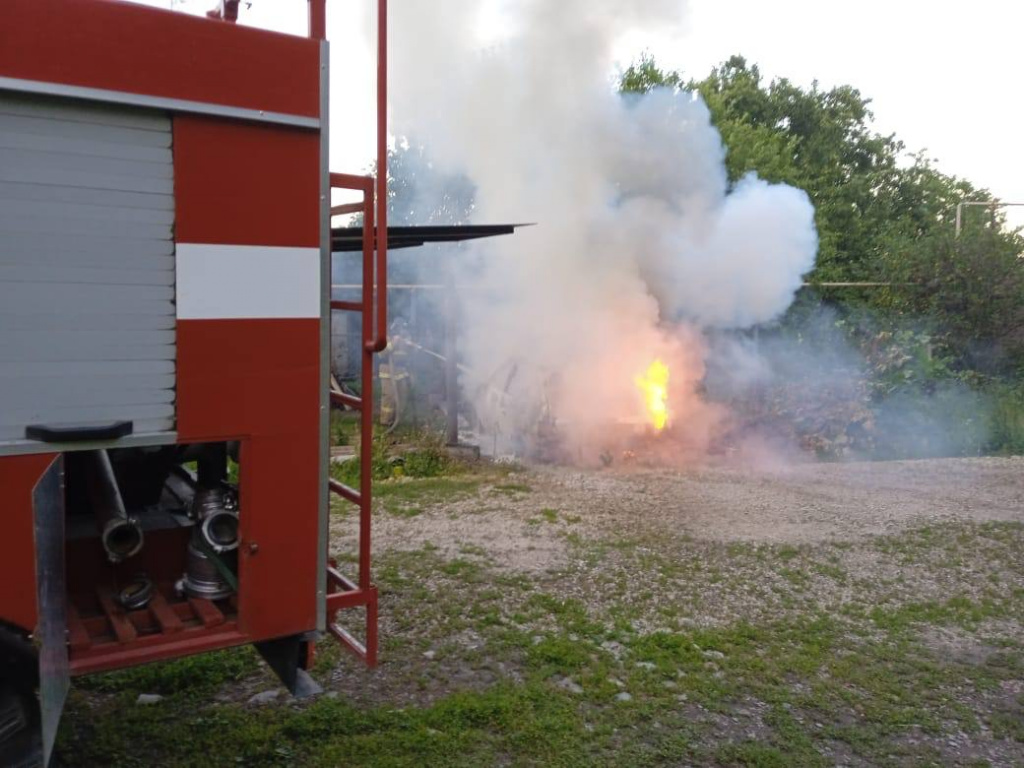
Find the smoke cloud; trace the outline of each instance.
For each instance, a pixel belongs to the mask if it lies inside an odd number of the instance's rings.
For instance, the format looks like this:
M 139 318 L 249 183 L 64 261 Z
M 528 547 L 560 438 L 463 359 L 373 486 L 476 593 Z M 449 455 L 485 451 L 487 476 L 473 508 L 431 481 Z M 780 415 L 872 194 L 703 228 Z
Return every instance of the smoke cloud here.
M 704 103 L 694 95 L 663 89 L 641 96 L 620 96 L 610 75 L 614 42 L 624 34 L 662 33 L 685 22 L 685 4 L 675 0 L 622 3 L 611 0 L 533 0 L 504 4 L 474 0 L 445 0 L 429 3 L 395 0 L 392 27 L 392 126 L 396 133 L 428 148 L 436 168 L 470 178 L 475 186 L 474 222 L 534 222 L 538 225 L 481 246 L 480 269 L 468 285 L 462 276 L 464 387 L 484 425 L 512 449 L 536 435 L 539 424 L 553 424 L 579 446 L 610 422 L 643 425 L 645 405 L 634 381 L 656 357 L 670 366 L 670 421 L 700 451 L 725 416 L 699 396 L 708 347 L 705 330 L 743 328 L 773 320 L 787 309 L 817 253 L 812 204 L 803 191 L 748 176 L 730 189 L 724 165 L 725 150 Z M 483 18 L 501 19 L 499 40 L 481 51 L 480 25 Z

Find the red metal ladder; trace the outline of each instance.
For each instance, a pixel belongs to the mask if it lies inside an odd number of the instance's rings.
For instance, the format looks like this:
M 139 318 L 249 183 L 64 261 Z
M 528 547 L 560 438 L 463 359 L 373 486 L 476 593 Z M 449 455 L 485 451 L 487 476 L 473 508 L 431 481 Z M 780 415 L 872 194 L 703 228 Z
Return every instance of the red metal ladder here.
M 362 295 L 359 301 L 330 301 L 331 310 L 360 312 L 362 316 L 361 349 L 361 397 L 331 391 L 331 404 L 345 405 L 360 412 L 361 430 L 359 453 L 360 481 L 358 490 L 333 479 L 328 480 L 331 492 L 359 507 L 358 576 L 355 582 L 341 573 L 334 561 L 329 558 L 326 604 L 328 630 L 345 646 L 371 667 L 376 666 L 378 651 L 378 592 L 371 580 L 372 453 L 373 449 L 373 355 L 387 347 L 387 246 L 386 221 L 378 221 L 375 234 L 374 197 L 375 178 L 343 174 L 330 174 L 330 187 L 362 192 L 362 202 L 331 207 L 331 215 L 362 212 Z M 336 614 L 340 609 L 365 606 L 366 616 L 365 642 L 361 642 L 337 622 Z M 382 210 L 380 220 L 387 214 Z

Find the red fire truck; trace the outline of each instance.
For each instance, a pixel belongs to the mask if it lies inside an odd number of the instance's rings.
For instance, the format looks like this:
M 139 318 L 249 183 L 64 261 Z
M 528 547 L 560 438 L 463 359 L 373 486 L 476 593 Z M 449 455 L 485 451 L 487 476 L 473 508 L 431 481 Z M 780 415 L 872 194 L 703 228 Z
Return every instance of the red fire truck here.
M 0 584 L 0 765 L 49 759 L 70 677 L 251 643 L 295 694 L 311 693 L 317 686 L 305 672 L 315 638 L 328 630 L 370 665 L 376 664 L 377 593 L 370 579 L 370 489 L 368 460 L 358 490 L 329 480 L 328 416 L 332 402 L 362 411 L 362 456 L 370 457 L 372 354 L 386 345 L 386 1 L 379 0 L 377 178 L 328 173 L 328 58 L 324 0 L 309 0 L 308 38 L 234 25 L 238 3 L 228 1 L 209 19 L 112 0 L 6 0 L 0 15 Z M 329 391 L 330 311 L 361 312 L 364 398 Z M 359 301 L 331 301 L 331 243 L 354 238 L 331 232 L 331 216 L 354 211 L 364 214 L 355 246 L 362 252 L 364 289 Z M 360 507 L 358 566 L 350 578 L 328 561 L 328 497 L 332 491 Z M 359 640 L 337 622 L 336 613 L 361 607 L 366 624 Z M 356 191 L 361 202 L 330 208 L 335 186 Z

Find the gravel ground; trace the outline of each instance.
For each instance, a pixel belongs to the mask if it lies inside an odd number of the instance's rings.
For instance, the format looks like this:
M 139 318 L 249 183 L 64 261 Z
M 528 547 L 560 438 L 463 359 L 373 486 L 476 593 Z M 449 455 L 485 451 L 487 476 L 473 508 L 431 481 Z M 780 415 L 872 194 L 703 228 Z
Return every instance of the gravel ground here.
M 562 521 L 580 519 L 574 529 L 583 535 L 624 536 L 666 535 L 718 542 L 801 544 L 859 540 L 869 536 L 886 535 L 932 523 L 1006 521 L 1024 521 L 1024 457 L 881 462 L 800 464 L 768 470 L 713 466 L 677 470 L 624 467 L 600 471 L 541 466 L 513 476 L 524 491 L 491 491 L 425 506 L 425 514 L 410 517 L 386 515 L 376 521 L 374 534 L 377 553 L 417 549 L 426 541 L 440 548 L 445 556 L 455 556 L 469 547 L 485 549 L 494 566 L 533 574 L 562 568 L 567 564 L 566 541 L 557 527 L 537 525 L 540 510 L 555 510 Z
M 767 471 L 724 467 L 714 467 L 676 471 L 652 470 L 582 473 L 547 470 L 543 475 L 552 488 L 560 490 L 558 501 L 578 509 L 599 524 L 618 526 L 626 519 L 635 518 L 640 525 L 679 531 L 699 539 L 797 544 L 833 540 L 852 540 L 869 535 L 890 534 L 909 528 L 932 523 L 961 521 L 1024 521 L 1024 457 L 874 462 L 801 464 Z

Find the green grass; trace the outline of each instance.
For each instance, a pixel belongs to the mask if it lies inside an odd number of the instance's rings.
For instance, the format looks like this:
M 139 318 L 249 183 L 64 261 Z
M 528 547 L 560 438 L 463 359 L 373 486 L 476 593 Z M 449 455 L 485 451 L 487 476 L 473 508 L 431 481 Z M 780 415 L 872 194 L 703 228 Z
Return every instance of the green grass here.
M 452 693 L 430 706 L 360 708 L 341 699 L 322 699 L 300 707 L 275 706 L 253 709 L 234 704 L 201 707 L 182 685 L 186 661 L 153 666 L 144 678 L 130 672 L 108 677 L 99 689 L 127 694 L 111 715 L 93 719 L 79 694 L 73 697 L 61 739 L 61 758 L 67 766 L 103 764 L 138 765 L 295 765 L 489 765 L 501 762 L 568 766 L 673 764 L 677 761 L 738 765 L 827 765 L 822 746 L 837 742 L 864 761 L 886 763 L 894 745 L 910 727 L 938 735 L 948 722 L 963 730 L 978 730 L 974 713 L 957 705 L 953 692 L 1019 678 L 1022 661 L 1018 650 L 1004 655 L 1002 663 L 978 668 L 934 657 L 915 642 L 907 624 L 895 616 L 883 625 L 895 628 L 880 639 L 866 640 L 841 620 L 825 616 L 763 626 L 744 624 L 683 634 L 662 632 L 623 641 L 624 659 L 617 661 L 592 642 L 569 631 L 589 622 L 581 603 L 538 593 L 526 602 L 556 620 L 557 629 L 535 641 L 518 643 L 524 648 L 522 682 L 498 682 L 483 690 Z M 1024 741 L 1018 711 L 996 713 L 986 721 L 996 737 Z M 701 711 L 737 719 L 739 726 L 719 731 L 704 722 L 693 724 L 679 706 L 679 695 Z M 750 716 L 736 716 L 737 701 L 762 702 L 761 736 L 747 739 L 743 729 L 754 727 Z M 220 664 L 237 671 L 240 653 L 219 654 L 202 673 L 224 682 L 232 676 L 215 670 Z M 130 706 L 128 696 L 156 690 L 169 694 L 165 701 L 153 707 Z M 444 569 L 451 576 L 481 578 L 481 566 L 457 559 Z M 919 620 L 956 621 L 959 602 L 949 612 L 921 609 L 909 612 Z M 584 689 L 581 695 L 562 690 L 557 681 L 567 677 Z M 629 702 L 615 699 L 622 689 L 631 692 Z M 664 726 L 651 731 L 652 717 Z
M 260 663 L 257 653 L 250 646 L 237 649 L 229 650 L 188 657 L 176 661 L 130 668 L 126 670 L 89 676 L 76 683 L 76 687 L 95 692 L 126 692 L 130 694 L 148 693 L 165 695 L 179 693 L 201 696 L 223 684 L 243 679 L 259 669 Z
M 641 536 L 594 540 L 580 537 L 569 547 L 578 566 L 604 579 L 600 588 L 568 589 L 567 575 L 531 576 L 492 568 L 486 548 L 464 543 L 453 556 L 426 541 L 418 550 L 386 552 L 376 562 L 386 624 L 381 671 L 364 673 L 335 646 L 323 645 L 313 674 L 323 681 L 353 679 L 366 700 L 358 705 L 345 696 L 254 708 L 244 704 L 250 693 L 276 685 L 248 648 L 83 679 L 76 684 L 59 738 L 59 758 L 66 765 L 414 766 L 540 765 L 565 766 L 732 765 L 743 766 L 833 765 L 836 761 L 882 765 L 949 764 L 948 736 L 988 732 L 1008 750 L 1024 743 L 1024 695 L 1012 693 L 1024 674 L 1024 642 L 1010 634 L 989 639 L 989 626 L 1024 624 L 1024 526 L 998 523 L 978 526 L 934 526 L 845 548 L 736 545 L 673 540 L 671 550 Z M 949 587 L 936 599 L 882 599 L 888 587 L 877 579 L 851 576 L 845 557 L 879 556 L 892 566 L 908 560 L 945 580 L 991 568 L 1005 583 L 971 591 Z M 755 619 L 724 620 L 709 626 L 678 623 L 707 590 L 727 609 L 732 592 L 762 589 L 764 574 L 773 574 L 780 606 Z M 490 488 L 487 474 L 383 481 L 377 498 L 410 509 Z M 978 649 L 962 656 L 929 645 L 928 637 L 938 631 L 975 641 Z M 813 594 L 825 584 L 843 592 L 842 605 L 816 603 Z M 211 702 L 212 694 L 233 690 L 241 681 L 245 693 L 238 702 Z M 137 693 L 162 693 L 166 698 L 155 706 L 135 706 Z M 947 565 L 950 547 L 961 555 L 962 565 Z M 556 523 L 558 512 L 544 508 L 540 520 Z

